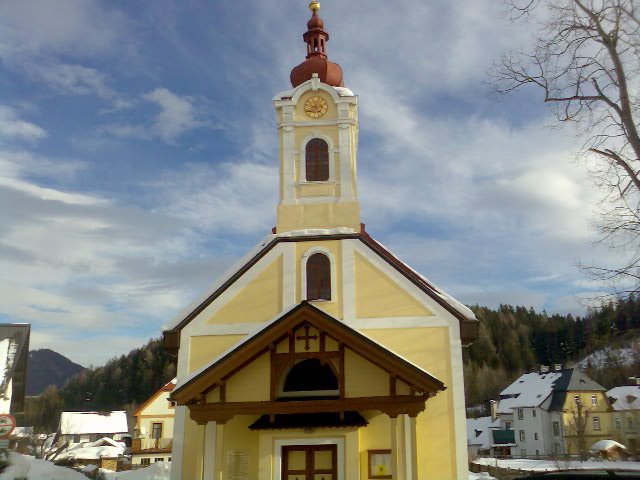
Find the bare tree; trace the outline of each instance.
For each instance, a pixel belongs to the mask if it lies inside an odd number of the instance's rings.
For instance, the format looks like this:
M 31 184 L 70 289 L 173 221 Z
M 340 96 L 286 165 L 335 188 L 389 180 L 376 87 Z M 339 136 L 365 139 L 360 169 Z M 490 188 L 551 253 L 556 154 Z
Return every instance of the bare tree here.
M 508 93 L 526 86 L 534 86 L 542 92 L 544 101 L 551 105 L 558 124 L 571 123 L 577 127 L 577 133 L 589 138 L 580 151 L 603 194 L 597 209 L 597 225 L 602 235 L 602 241 L 620 249 L 624 258 L 619 265 L 591 266 L 584 267 L 592 277 L 611 282 L 617 295 L 640 291 L 640 140 L 638 133 L 640 90 L 640 52 L 638 0 L 505 0 L 513 21 L 535 22 L 537 33 L 529 50 L 509 52 L 492 72 L 499 92 Z
M 571 418 L 568 425 L 569 435 L 567 436 L 574 438 L 576 447 L 581 460 L 582 461 L 586 460 L 588 456 L 587 436 L 586 431 L 589 414 L 589 410 L 585 408 L 578 397 L 575 402 L 575 408 L 572 408 L 571 413 Z

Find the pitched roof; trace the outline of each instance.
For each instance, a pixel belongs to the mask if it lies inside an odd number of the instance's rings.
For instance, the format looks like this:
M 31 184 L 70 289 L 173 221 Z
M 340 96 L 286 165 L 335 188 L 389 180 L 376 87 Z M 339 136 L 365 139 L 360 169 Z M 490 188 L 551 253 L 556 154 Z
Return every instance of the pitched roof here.
M 517 408 L 538 407 L 552 394 L 549 411 L 557 411 L 562 409 L 567 391 L 605 391 L 603 387 L 588 377 L 575 367 L 556 371 L 552 371 L 543 373 L 537 372 L 526 373 L 521 376 L 501 392 L 501 399 L 498 406 L 498 413 L 511 413 L 512 409 Z
M 615 387 L 607 391 L 607 395 L 610 399 L 612 407 L 615 411 L 630 410 L 636 410 L 640 409 L 640 386 L 636 385 L 629 385 L 627 386 L 623 386 Z
M 340 231 L 316 229 L 312 230 L 269 235 L 263 239 L 260 243 L 215 282 L 203 295 L 177 315 L 166 327 L 165 331 L 179 331 L 198 315 L 236 281 L 279 243 L 286 242 L 357 239 L 368 247 L 390 265 L 460 321 L 460 332 L 463 343 L 472 342 L 477 336 L 477 319 L 472 311 L 436 286 L 396 257 L 380 243 L 375 240 L 363 230 L 359 233 L 347 233 Z
M 553 371 L 555 372 L 541 373 L 535 372 L 523 374 L 510 385 L 501 392 L 501 399 L 498 405 L 498 413 L 512 413 L 511 410 L 517 408 L 538 407 L 553 391 L 554 383 L 562 377 L 561 372 Z
M 157 390 L 139 406 L 133 414 L 136 418 L 142 411 L 144 409 L 156 399 L 156 398 L 164 393 L 170 392 L 174 389 L 177 382 L 177 378 L 174 378 L 161 387 Z
M 127 433 L 128 429 L 126 411 L 112 411 L 110 412 L 62 412 L 60 420 L 60 434 L 72 435 L 93 434 L 104 434 Z
M 492 418 L 491 416 L 487 416 L 483 417 L 466 419 L 467 437 L 467 444 L 477 446 L 481 449 L 487 449 L 491 447 L 492 439 L 490 433 L 491 428 L 497 428 L 496 422 Z
M 606 391 L 605 388 L 587 376 L 578 368 L 573 368 L 569 369 L 564 369 L 561 371 L 563 374 L 560 380 L 554 386 L 554 393 L 549 407 L 549 411 L 562 411 L 568 393 L 579 391 Z
M 266 351 L 273 342 L 288 334 L 290 330 L 303 323 L 308 323 L 334 337 L 343 341 L 347 347 L 385 370 L 397 373 L 399 378 L 428 392 L 434 393 L 445 388 L 443 383 L 425 370 L 333 317 L 306 301 L 304 301 L 279 316 L 261 325 L 252 333 L 248 335 L 235 345 L 212 360 L 201 368 L 180 379 L 170 397 L 181 403 L 190 400 L 194 392 L 200 393 Z M 240 366 L 237 362 L 246 362 Z

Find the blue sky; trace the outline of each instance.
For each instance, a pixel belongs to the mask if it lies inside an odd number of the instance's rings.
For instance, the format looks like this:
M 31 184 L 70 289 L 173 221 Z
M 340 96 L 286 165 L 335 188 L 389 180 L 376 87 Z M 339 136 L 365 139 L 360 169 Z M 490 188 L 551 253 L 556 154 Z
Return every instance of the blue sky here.
M 271 98 L 289 87 L 289 71 L 305 57 L 302 37 L 309 14 L 304 1 L 238 2 L 143 0 L 133 2 L 86 0 L 1 0 L 0 31 L 0 321 L 32 322 L 32 348 L 51 348 L 84 365 L 99 364 L 145 342 L 225 269 L 269 232 L 274 223 L 277 198 L 277 140 Z M 598 290 L 575 266 L 577 262 L 607 261 L 614 253 L 593 246 L 592 211 L 598 195 L 582 165 L 573 161 L 580 142 L 571 130 L 545 128 L 549 118 L 538 91 L 525 91 L 505 99 L 492 97 L 487 72 L 507 49 L 528 43 L 528 27 L 509 25 L 496 0 L 369 2 L 325 0 L 320 13 L 330 34 L 329 57 L 343 66 L 346 85 L 360 96 L 359 192 L 366 229 L 403 259 L 463 302 L 495 306 L 501 303 L 521 304 L 554 312 L 583 312 L 580 299 Z

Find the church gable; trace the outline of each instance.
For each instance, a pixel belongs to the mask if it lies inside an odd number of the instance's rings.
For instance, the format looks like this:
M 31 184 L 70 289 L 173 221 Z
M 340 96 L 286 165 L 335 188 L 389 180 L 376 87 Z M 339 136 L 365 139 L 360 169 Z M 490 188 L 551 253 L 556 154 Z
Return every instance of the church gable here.
M 356 305 L 356 317 L 361 318 L 371 318 L 417 316 L 433 316 L 432 312 L 402 288 L 387 274 L 375 266 L 360 254 L 356 252 L 355 257 Z
M 243 287 L 229 300 L 223 305 L 206 321 L 210 324 L 221 324 L 245 322 L 250 323 L 264 322 L 274 317 L 283 310 L 282 299 L 282 274 L 283 270 L 282 261 L 282 254 L 277 259 L 267 266 Z
M 253 336 L 242 341 L 239 345 L 180 383 L 171 396 L 181 404 L 190 404 L 205 401 L 208 405 L 254 402 L 275 402 L 286 399 L 288 405 L 294 406 L 291 400 L 321 399 L 326 401 L 355 399 L 405 396 L 405 400 L 422 402 L 444 388 L 443 384 L 431 375 L 309 304 L 304 302 L 292 311 L 268 325 Z

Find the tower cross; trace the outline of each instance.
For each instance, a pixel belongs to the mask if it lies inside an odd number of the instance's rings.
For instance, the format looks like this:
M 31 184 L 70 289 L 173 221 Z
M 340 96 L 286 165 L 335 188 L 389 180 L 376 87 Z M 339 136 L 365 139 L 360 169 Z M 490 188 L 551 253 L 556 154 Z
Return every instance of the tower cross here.
M 314 334 L 315 335 L 309 335 L 309 331 L 310 329 L 309 325 L 305 325 L 304 330 L 305 328 L 305 334 L 296 336 L 296 340 L 304 340 L 305 342 L 305 349 L 307 352 L 310 348 L 309 344 L 310 340 L 314 340 L 318 339 L 318 336 Z

